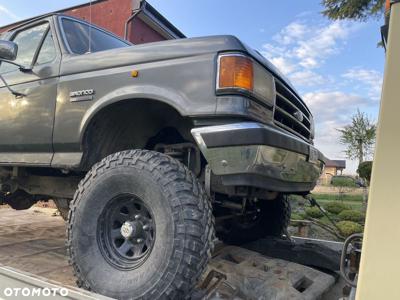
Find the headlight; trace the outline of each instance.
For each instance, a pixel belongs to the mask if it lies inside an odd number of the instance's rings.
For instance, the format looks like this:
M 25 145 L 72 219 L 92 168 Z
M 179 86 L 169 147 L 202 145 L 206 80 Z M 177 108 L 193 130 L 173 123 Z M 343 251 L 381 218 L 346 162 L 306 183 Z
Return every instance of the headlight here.
M 273 76 L 261 65 L 249 57 L 242 54 L 225 54 L 219 56 L 218 63 L 217 94 L 243 94 L 257 99 L 267 103 L 271 106 L 273 106 L 275 97 L 275 90 Z

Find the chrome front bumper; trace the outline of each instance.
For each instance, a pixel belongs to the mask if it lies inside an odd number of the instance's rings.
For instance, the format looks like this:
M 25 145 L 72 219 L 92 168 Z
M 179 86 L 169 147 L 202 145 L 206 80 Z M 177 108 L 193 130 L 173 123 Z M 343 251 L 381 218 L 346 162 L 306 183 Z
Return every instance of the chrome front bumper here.
M 324 166 L 324 156 L 310 144 L 278 128 L 258 123 L 248 122 L 224 125 L 196 128 L 192 130 L 192 134 L 209 165 L 214 175 L 221 176 L 223 185 L 236 185 L 251 186 L 268 189 L 273 191 L 290 192 L 305 192 L 310 190 L 315 186 Z

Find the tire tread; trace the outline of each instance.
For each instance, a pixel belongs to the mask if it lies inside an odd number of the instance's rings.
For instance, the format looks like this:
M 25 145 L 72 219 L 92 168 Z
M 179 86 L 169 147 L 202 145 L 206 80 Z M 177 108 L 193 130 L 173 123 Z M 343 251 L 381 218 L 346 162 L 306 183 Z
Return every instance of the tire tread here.
M 74 219 L 81 203 L 83 194 L 96 183 L 96 178 L 108 170 L 121 167 L 136 168 L 148 171 L 167 194 L 166 196 L 173 211 L 173 218 L 176 230 L 173 254 L 166 270 L 161 279 L 146 295 L 142 295 L 142 299 L 154 299 L 158 297 L 165 297 L 169 299 L 184 299 L 190 294 L 209 261 L 214 245 L 215 238 L 214 225 L 211 203 L 206 194 L 202 185 L 192 172 L 178 161 L 166 155 L 156 152 L 144 150 L 129 150 L 112 154 L 93 166 L 79 185 L 70 206 L 67 230 L 67 251 L 70 257 L 69 261 L 73 268 L 79 287 L 92 290 L 90 283 L 86 280 L 76 262 L 76 255 L 72 241 L 74 237 Z

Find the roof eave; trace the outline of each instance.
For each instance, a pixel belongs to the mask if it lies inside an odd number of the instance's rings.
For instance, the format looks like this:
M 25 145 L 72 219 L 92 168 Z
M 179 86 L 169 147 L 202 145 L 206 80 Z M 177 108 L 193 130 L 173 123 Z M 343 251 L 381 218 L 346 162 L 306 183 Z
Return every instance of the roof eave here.
M 146 22 L 146 18 L 152 22 L 156 25 L 156 27 L 161 29 L 164 32 L 159 32 L 165 37 L 170 39 L 173 38 L 177 39 L 178 38 L 186 38 L 186 36 L 177 28 L 163 16 L 151 5 L 147 2 L 145 0 L 141 8 L 142 12 L 142 13 L 145 17 L 143 19 L 142 15 L 139 15 L 139 17 L 142 17 L 142 20 Z
M 170 22 L 163 16 L 151 5 L 145 1 L 144 1 L 141 9 L 144 16 L 143 20 L 151 26 L 162 35 L 166 38 L 171 39 L 182 38 L 186 38 L 186 36 Z M 54 15 L 63 13 L 72 10 L 87 6 L 91 3 L 82 4 L 66 8 L 53 12 L 42 15 L 37 16 L 23 20 L 10 24 L 0 27 L 0 32 L 3 29 L 7 28 L 7 32 L 23 26 L 27 23 Z M 96 0 L 91 4 L 106 1 L 108 0 Z

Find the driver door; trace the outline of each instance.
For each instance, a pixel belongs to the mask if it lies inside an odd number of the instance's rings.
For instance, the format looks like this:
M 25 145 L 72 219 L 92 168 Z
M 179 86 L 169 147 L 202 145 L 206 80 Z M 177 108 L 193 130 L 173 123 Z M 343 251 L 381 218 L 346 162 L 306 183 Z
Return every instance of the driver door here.
M 0 82 L 0 165 L 11 164 L 49 166 L 53 157 L 52 137 L 55 111 L 61 54 L 55 36 L 51 17 L 20 29 L 12 33 L 10 39 L 18 45 L 19 50 L 15 62 L 21 65 L 32 68 L 31 72 L 22 72 L 15 66 L 2 62 L 0 66 L 0 72 L 13 90 L 24 95 L 20 98 L 11 94 L 2 82 Z

